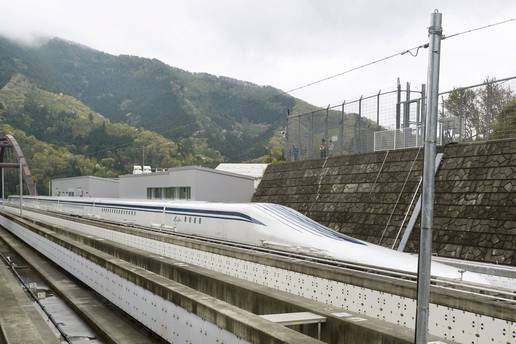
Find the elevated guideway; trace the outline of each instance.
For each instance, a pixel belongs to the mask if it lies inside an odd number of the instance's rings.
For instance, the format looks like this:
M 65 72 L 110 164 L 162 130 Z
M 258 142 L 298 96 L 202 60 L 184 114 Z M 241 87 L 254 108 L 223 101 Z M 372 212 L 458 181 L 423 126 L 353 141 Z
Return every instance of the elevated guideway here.
M 186 285 L 202 294 L 250 312 L 266 323 L 285 328 L 257 315 L 274 314 L 310 313 L 325 318 L 324 322 L 301 323 L 292 327 L 303 333 L 293 332 L 298 335 L 311 335 L 303 340 L 316 340 L 320 327 L 321 340 L 330 343 L 362 343 L 384 341 L 395 343 L 412 343 L 415 312 L 415 277 L 409 274 L 344 263 L 270 250 L 168 234 L 146 228 L 134 228 L 92 220 L 24 210 L 22 219 L 16 216 L 18 209 L 5 207 L 1 219 L 3 226 L 28 241 L 31 236 L 35 239 L 41 237 L 68 251 L 93 253 L 114 256 L 124 264 L 131 264 L 155 276 L 173 280 L 182 285 Z M 432 290 L 430 329 L 434 342 L 485 343 L 506 343 L 516 340 L 516 312 L 514 291 L 442 280 L 434 280 Z
M 2 226 L 91 288 L 168 342 L 199 343 L 207 342 L 230 343 L 316 343 L 316 340 L 280 325 L 272 323 L 260 317 L 202 293 L 158 274 L 88 246 L 80 242 L 55 233 L 48 229 L 12 216 L 1 216 Z

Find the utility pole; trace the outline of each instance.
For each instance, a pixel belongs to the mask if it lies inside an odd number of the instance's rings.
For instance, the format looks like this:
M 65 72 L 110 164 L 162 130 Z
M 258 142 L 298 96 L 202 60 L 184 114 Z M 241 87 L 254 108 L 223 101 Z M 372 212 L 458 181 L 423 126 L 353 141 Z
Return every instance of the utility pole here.
M 439 85 L 440 51 L 442 32 L 442 14 L 436 10 L 431 16 L 431 20 L 429 30 L 429 54 L 427 84 L 428 84 L 426 125 L 425 126 L 422 204 L 420 246 L 418 265 L 417 299 L 415 344 L 427 344 L 429 311 L 431 268 L 433 214 L 434 200 L 436 141 Z

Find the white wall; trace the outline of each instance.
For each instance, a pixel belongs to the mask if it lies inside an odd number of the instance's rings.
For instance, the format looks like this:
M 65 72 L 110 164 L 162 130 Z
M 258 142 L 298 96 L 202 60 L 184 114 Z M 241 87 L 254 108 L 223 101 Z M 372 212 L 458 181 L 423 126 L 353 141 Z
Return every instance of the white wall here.
M 172 187 L 191 186 L 191 199 L 199 201 L 228 202 L 248 202 L 251 200 L 254 190 L 252 177 L 232 175 L 228 173 L 220 172 L 214 172 L 207 169 L 192 167 L 174 168 L 167 172 L 161 172 L 144 175 L 128 175 L 120 176 L 119 181 L 119 197 L 133 199 L 147 199 L 147 188 L 156 187 Z
M 118 180 L 110 179 L 106 179 L 90 178 L 90 197 L 114 198 L 118 198 L 119 196 Z
M 161 172 L 149 174 L 137 175 L 128 175 L 120 176 L 119 181 L 119 198 L 142 199 L 147 199 L 147 188 L 154 187 L 169 187 L 192 186 L 194 183 L 194 176 L 191 170 L 182 170 L 174 172 L 172 176 L 167 172 Z M 193 197 L 193 189 L 192 191 L 192 199 Z
M 68 196 L 62 193 L 74 192 L 72 196 L 83 197 L 99 197 L 118 198 L 118 184 L 117 180 L 113 179 L 85 176 L 80 177 L 76 177 L 53 179 L 51 183 L 52 185 L 52 196 L 58 196 L 61 192 L 60 196 Z
M 52 196 L 84 196 L 89 193 L 89 177 L 84 177 L 78 178 L 73 178 L 53 179 L 51 183 L 52 191 Z M 71 195 L 67 194 L 70 192 L 74 193 Z
M 196 200 L 219 202 L 228 202 L 232 203 L 239 202 L 250 202 L 254 191 L 254 181 L 252 177 L 241 177 L 198 170 L 196 173 L 197 175 L 195 187 L 192 191 Z

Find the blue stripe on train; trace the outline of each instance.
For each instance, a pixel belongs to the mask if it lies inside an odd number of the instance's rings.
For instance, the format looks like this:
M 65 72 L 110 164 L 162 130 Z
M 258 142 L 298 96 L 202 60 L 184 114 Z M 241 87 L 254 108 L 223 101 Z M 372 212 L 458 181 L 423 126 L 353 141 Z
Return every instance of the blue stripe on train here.
M 245 214 L 237 212 L 198 209 L 178 208 L 165 207 L 165 212 L 171 214 L 203 217 L 208 218 L 215 218 L 229 220 L 233 220 L 253 223 L 266 226 L 263 223 Z M 97 203 L 90 201 L 77 201 L 59 200 L 60 203 L 74 205 L 85 205 L 115 209 L 134 210 L 157 213 L 158 212 L 163 212 L 163 206 L 128 205 L 113 203 Z M 59 202 L 56 200 L 42 200 L 44 201 Z

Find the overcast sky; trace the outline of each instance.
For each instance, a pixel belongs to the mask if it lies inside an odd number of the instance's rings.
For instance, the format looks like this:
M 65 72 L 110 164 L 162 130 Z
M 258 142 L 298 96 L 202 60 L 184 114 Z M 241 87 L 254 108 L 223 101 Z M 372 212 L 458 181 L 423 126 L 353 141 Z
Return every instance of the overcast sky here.
M 448 34 L 506 19 L 516 17 L 516 0 L 425 1 L 287 0 L 248 0 L 122 1 L 96 0 L 81 1 L 61 0 L 0 0 L 0 34 L 29 42 L 38 36 L 56 36 L 81 43 L 112 54 L 129 54 L 160 59 L 168 64 L 194 72 L 204 72 L 232 77 L 287 90 L 427 41 L 427 30 L 430 13 L 436 8 L 442 12 L 444 33 Z M 443 41 L 441 65 L 441 90 L 481 82 L 487 75 L 499 78 L 516 75 L 516 21 L 508 24 Z M 409 81 L 416 87 L 426 80 L 427 49 L 414 58 L 406 55 L 294 93 L 293 95 L 319 105 L 333 104 L 395 87 L 397 76 L 404 82 Z

